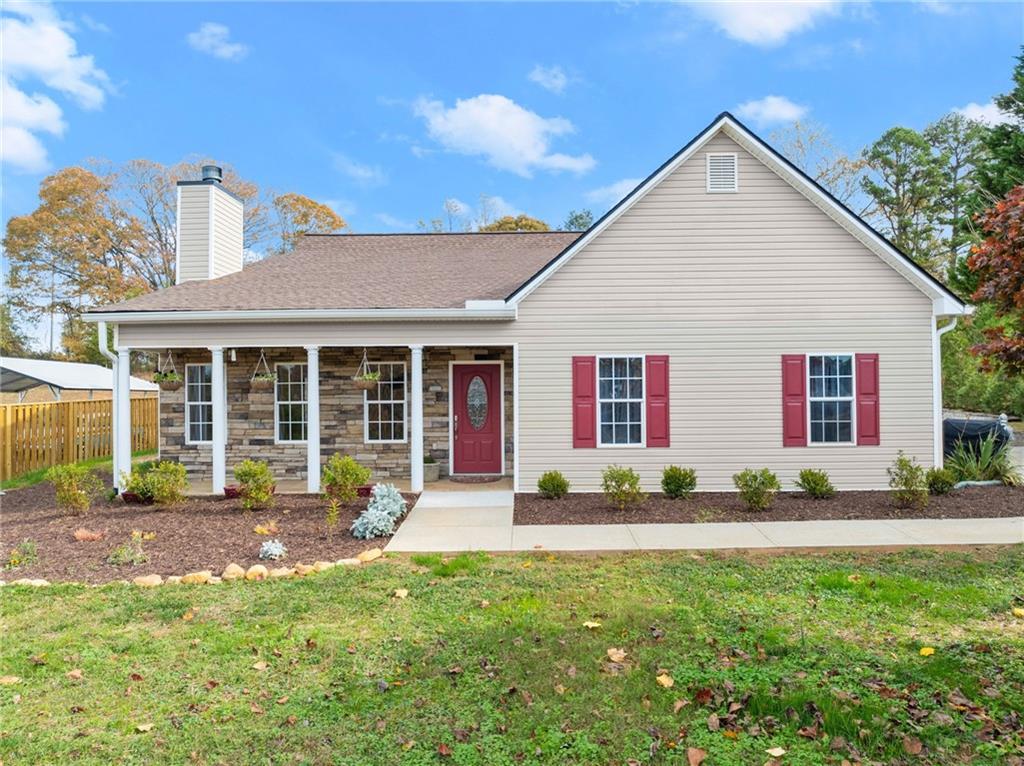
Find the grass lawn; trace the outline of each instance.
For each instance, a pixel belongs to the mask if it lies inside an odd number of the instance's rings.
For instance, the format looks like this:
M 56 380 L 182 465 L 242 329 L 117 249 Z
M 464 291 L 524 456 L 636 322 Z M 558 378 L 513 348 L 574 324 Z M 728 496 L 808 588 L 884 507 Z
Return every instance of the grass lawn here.
M 1011 611 L 1024 605 L 1024 547 L 961 552 L 837 553 L 819 556 L 729 556 L 678 554 L 578 557 L 534 553 L 521 556 L 395 559 L 298 580 L 145 590 L 116 584 L 100 587 L 3 588 L 0 657 L 0 688 L 0 759 L 5 765 L 54 763 L 339 764 L 688 764 L 687 748 L 706 751 L 706 764 L 764 765 L 770 748 L 784 748 L 778 763 L 1014 764 L 1024 753 L 1024 621 Z
M 49 468 L 43 468 L 22 474 L 0 482 L 0 490 L 12 490 L 36 485 L 44 481 Z M 108 457 L 101 457 L 79 462 L 80 465 L 96 470 L 100 469 L 109 471 L 112 467 L 112 459 Z M 132 455 L 133 460 L 153 457 L 157 454 L 156 450 L 134 451 Z

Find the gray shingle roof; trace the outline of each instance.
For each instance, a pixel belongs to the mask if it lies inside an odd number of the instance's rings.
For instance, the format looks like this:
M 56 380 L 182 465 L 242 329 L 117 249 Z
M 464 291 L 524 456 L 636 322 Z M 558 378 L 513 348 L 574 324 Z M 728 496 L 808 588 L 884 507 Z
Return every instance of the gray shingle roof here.
M 292 253 L 270 257 L 246 267 L 240 272 L 209 281 L 189 282 L 92 311 L 180 311 L 306 309 L 449 308 L 462 308 L 467 300 L 504 299 L 580 236 L 578 232 L 509 233 L 309 235 L 302 238 Z

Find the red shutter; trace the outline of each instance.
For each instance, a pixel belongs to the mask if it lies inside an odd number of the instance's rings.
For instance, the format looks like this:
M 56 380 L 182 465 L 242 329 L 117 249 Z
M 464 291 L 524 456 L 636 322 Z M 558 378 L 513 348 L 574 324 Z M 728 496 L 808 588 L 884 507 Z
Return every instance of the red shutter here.
M 879 367 L 879 354 L 855 354 L 855 366 L 857 444 L 863 446 L 880 445 Z
M 596 357 L 592 356 L 585 357 L 580 356 L 572 358 L 572 390 L 573 448 L 596 448 L 596 419 L 597 415 L 596 382 Z
M 799 447 L 807 445 L 807 431 L 806 358 L 804 354 L 782 355 L 783 447 Z
M 651 355 L 646 357 L 646 373 L 645 377 L 646 395 L 646 447 L 670 447 L 669 410 L 669 357 L 665 355 Z

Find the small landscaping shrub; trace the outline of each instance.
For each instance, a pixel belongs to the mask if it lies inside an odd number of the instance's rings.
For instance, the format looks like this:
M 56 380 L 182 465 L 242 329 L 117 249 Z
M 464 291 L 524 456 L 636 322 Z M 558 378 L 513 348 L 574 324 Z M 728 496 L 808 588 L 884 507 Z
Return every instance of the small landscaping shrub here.
M 128 541 L 114 548 L 107 558 L 107 563 L 116 566 L 130 566 L 144 563 L 149 559 L 143 548 L 145 539 L 152 539 L 152 535 L 147 535 L 138 530 L 133 530 Z
M 639 476 L 634 469 L 614 465 L 610 465 L 602 473 L 602 489 L 606 498 L 617 508 L 621 511 L 625 510 L 628 506 L 642 502 L 647 496 L 641 489 Z
M 733 480 L 741 498 L 751 511 L 762 511 L 771 506 L 775 493 L 782 489 L 777 476 L 766 467 L 759 470 L 746 469 L 734 475 Z
M 956 478 L 950 469 L 933 467 L 927 470 L 926 481 L 929 492 L 935 495 L 945 495 L 952 491 L 956 482 Z
M 332 535 L 340 520 L 340 511 L 341 503 L 336 499 L 330 499 L 325 514 L 325 524 L 327 528 L 328 536 Z
M 695 490 L 697 481 L 695 469 L 671 465 L 664 468 L 662 477 L 661 486 L 665 495 L 674 499 L 686 498 Z
M 570 483 L 561 472 L 553 470 L 544 473 L 538 480 L 538 491 L 541 497 L 549 499 L 558 499 L 564 497 L 569 491 L 570 487 Z
M 378 510 L 387 514 L 394 520 L 398 520 L 406 511 L 406 501 L 399 490 L 392 484 L 378 483 L 373 487 L 367 510 Z
M 258 556 L 261 560 L 271 560 L 275 561 L 283 559 L 287 554 L 287 548 L 283 543 L 276 539 L 272 539 L 263 542 L 260 548 Z
M 897 508 L 923 508 L 927 506 L 928 500 L 928 485 L 926 479 L 925 469 L 917 463 L 916 459 L 909 457 L 900 450 L 892 465 L 887 469 L 893 502 Z
M 1015 486 L 1022 484 L 1022 477 L 1015 465 L 1010 449 L 1012 445 L 1008 442 L 999 448 L 994 434 L 989 434 L 976 448 L 961 441 L 957 443 L 952 454 L 946 458 L 946 466 L 954 475 L 956 481 L 999 481 L 1006 485 Z
M 351 529 L 353 536 L 359 539 L 368 539 L 392 535 L 395 529 L 395 520 L 387 511 L 380 507 L 371 508 L 368 506 L 352 524 Z
M 274 480 L 267 462 L 248 459 L 241 462 L 234 470 L 234 476 L 239 484 L 241 503 L 245 510 L 263 509 L 272 506 L 274 501 Z
M 369 481 L 371 474 L 370 469 L 362 466 L 350 456 L 345 456 L 335 453 L 323 467 L 321 481 L 324 493 L 328 498 L 335 499 L 342 503 L 352 502 L 358 496 L 357 489 Z
M 143 502 L 152 502 L 162 505 L 168 505 L 181 501 L 188 486 L 187 473 L 184 465 L 173 461 L 144 462 L 134 467 L 130 477 L 124 485 L 122 493 L 135 495 Z
M 46 474 L 46 478 L 54 484 L 57 505 L 62 509 L 78 514 L 88 511 L 94 499 L 102 493 L 103 485 L 99 477 L 83 465 L 69 464 L 50 467 Z
M 834 495 L 836 490 L 832 484 L 828 475 L 824 470 L 812 469 L 802 469 L 799 473 L 796 486 L 801 489 L 814 499 L 826 499 L 830 498 Z
M 30 565 L 38 561 L 38 556 L 37 545 L 32 539 L 25 539 L 12 550 L 5 565 L 5 569 L 13 569 L 22 566 Z

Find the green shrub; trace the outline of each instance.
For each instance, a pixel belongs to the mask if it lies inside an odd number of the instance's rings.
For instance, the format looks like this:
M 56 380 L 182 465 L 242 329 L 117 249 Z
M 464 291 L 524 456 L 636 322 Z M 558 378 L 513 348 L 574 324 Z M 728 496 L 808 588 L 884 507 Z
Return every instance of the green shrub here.
M 248 459 L 238 464 L 234 470 L 234 476 L 239 484 L 239 492 L 242 506 L 246 510 L 250 510 L 267 508 L 273 505 L 274 479 L 267 462 Z
M 537 484 L 539 493 L 541 497 L 549 499 L 558 499 L 564 497 L 569 491 L 570 487 L 570 483 L 561 472 L 552 470 L 544 473 L 539 479 Z
M 345 456 L 335 453 L 323 467 L 321 480 L 324 496 L 344 503 L 351 502 L 358 497 L 357 489 L 369 481 L 371 474 L 370 469 L 363 467 L 351 456 Z
M 692 468 L 683 468 L 678 466 L 670 465 L 663 469 L 661 485 L 663 493 L 667 496 L 674 499 L 686 498 L 695 490 L 697 482 L 696 471 Z
M 13 569 L 22 566 L 27 566 L 37 562 L 38 556 L 37 544 L 32 539 L 25 539 L 12 550 L 5 565 L 4 569 Z
M 824 470 L 812 469 L 802 469 L 799 473 L 796 486 L 808 494 L 807 495 L 815 499 L 826 499 L 830 498 L 834 495 L 836 490 L 832 484 L 828 475 Z
M 952 454 L 945 461 L 957 481 L 999 481 L 1006 485 L 1013 486 L 1022 484 L 1022 478 L 1014 462 L 1009 441 L 998 449 L 995 434 L 990 432 L 976 447 L 961 441 L 957 443 Z
M 926 481 L 929 492 L 935 495 L 945 495 L 952 491 L 956 482 L 956 478 L 953 472 L 946 468 L 940 468 L 935 467 L 928 469 L 926 475 Z
M 633 469 L 614 465 L 610 465 L 602 473 L 602 489 L 606 498 L 622 512 L 629 506 L 642 502 L 647 496 L 641 489 L 639 476 Z
M 103 484 L 99 477 L 83 465 L 70 464 L 51 467 L 46 474 L 46 478 L 54 484 L 57 506 L 78 515 L 89 510 L 94 499 L 103 492 Z
M 107 563 L 116 566 L 129 566 L 138 565 L 146 562 L 148 557 L 143 548 L 143 544 L 146 537 L 140 530 L 133 530 L 128 541 L 114 548 L 107 558 Z
M 185 465 L 172 461 L 145 462 L 134 467 L 130 477 L 123 484 L 123 492 L 136 495 L 144 502 L 152 502 L 162 505 L 172 504 L 181 501 L 188 486 L 187 473 Z M 126 475 L 122 474 L 123 480 Z
M 896 507 L 901 509 L 912 508 L 924 509 L 928 502 L 928 487 L 925 470 L 915 459 L 907 456 L 900 450 L 892 465 L 887 469 L 893 502 Z
M 777 476 L 766 467 L 759 470 L 746 469 L 734 475 L 733 480 L 741 498 L 752 512 L 766 510 L 771 504 L 775 494 L 781 487 Z

